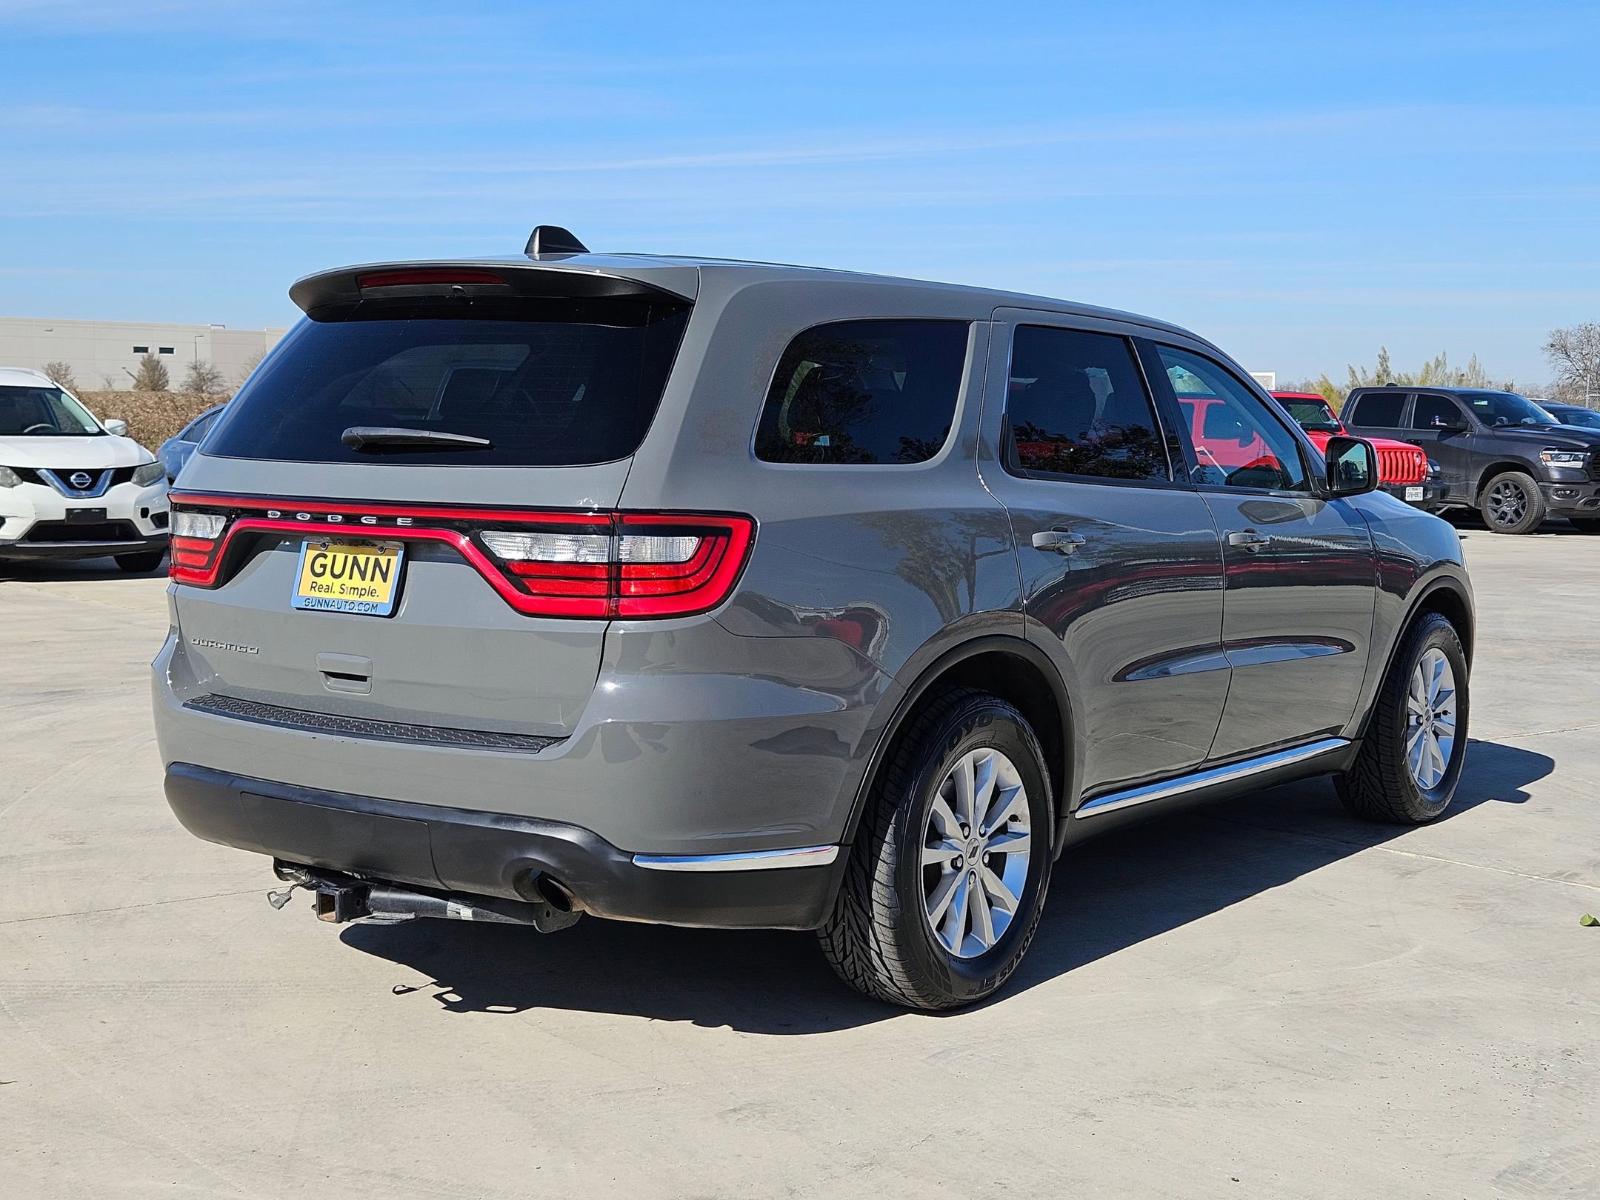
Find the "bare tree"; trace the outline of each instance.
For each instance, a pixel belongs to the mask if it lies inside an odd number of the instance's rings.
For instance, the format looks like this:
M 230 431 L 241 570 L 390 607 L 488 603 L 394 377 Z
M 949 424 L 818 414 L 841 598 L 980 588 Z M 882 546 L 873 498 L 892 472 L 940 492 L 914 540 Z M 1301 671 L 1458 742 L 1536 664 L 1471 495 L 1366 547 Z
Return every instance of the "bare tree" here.
M 1557 372 L 1555 389 L 1561 396 L 1589 405 L 1600 404 L 1600 322 L 1588 322 L 1551 331 L 1543 350 Z
M 226 380 L 222 372 L 210 363 L 197 359 L 190 363 L 185 374 L 182 390 L 188 393 L 207 395 L 217 395 L 227 390 Z
M 265 357 L 266 351 L 262 350 L 255 353 L 248 358 L 240 369 L 234 383 L 235 388 L 242 387 L 245 382 L 260 364 Z
M 170 385 L 170 376 L 166 366 L 154 353 L 147 353 L 140 359 L 137 372 L 133 376 L 133 390 L 163 392 L 168 390 Z
M 69 392 L 75 393 L 79 390 L 70 364 L 57 360 L 45 363 L 41 369 L 57 386 Z

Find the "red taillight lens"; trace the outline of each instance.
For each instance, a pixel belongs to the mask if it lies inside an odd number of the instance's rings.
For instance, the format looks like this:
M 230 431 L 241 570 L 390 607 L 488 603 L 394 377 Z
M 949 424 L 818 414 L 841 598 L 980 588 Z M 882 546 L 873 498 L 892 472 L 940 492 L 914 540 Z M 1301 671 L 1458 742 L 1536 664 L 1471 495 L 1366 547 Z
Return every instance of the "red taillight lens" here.
M 743 568 L 755 528 L 750 518 L 625 513 L 619 515 L 618 551 L 619 589 L 614 609 L 618 617 L 659 617 L 685 615 L 710 610 L 728 597 Z
M 709 610 L 726 599 L 743 566 L 755 528 L 749 517 L 621 513 L 611 515 L 604 530 L 485 530 L 479 535 L 485 547 L 497 557 L 526 592 L 539 600 L 527 610 L 546 615 L 640 617 L 684 616 Z
M 215 581 L 223 533 L 227 524 L 227 518 L 219 514 L 174 509 L 172 514 L 169 565 L 169 575 L 173 580 L 210 587 Z
M 659 618 L 704 613 L 726 601 L 742 571 L 755 535 L 755 521 L 742 515 L 611 512 L 556 512 L 441 506 L 283 500 L 174 492 L 170 575 L 174 581 L 206 588 L 219 587 L 225 573 L 260 546 L 296 536 L 412 541 L 445 546 L 469 563 L 510 606 L 527 615 L 573 618 Z

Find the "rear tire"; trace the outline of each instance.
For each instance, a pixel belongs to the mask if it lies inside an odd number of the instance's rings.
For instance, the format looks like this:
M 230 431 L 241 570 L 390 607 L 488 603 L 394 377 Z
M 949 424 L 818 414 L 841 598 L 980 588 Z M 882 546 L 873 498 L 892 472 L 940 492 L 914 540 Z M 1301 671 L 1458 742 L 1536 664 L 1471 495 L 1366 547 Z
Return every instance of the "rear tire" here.
M 157 570 L 165 559 L 165 551 L 148 552 L 115 556 L 115 561 L 119 569 L 128 573 L 147 573 Z
M 923 1010 L 948 1010 L 978 1001 L 1000 989 L 1021 961 L 1037 929 L 1051 871 L 1054 806 L 1040 744 L 1027 720 L 1010 704 L 987 693 L 957 689 L 937 697 L 903 729 L 872 786 L 833 913 L 818 933 L 825 956 L 843 981 L 872 998 Z
M 1349 812 L 1369 820 L 1403 824 L 1426 824 L 1446 811 L 1459 782 L 1468 742 L 1469 692 L 1466 656 L 1454 626 L 1443 615 L 1429 612 L 1408 633 L 1383 682 L 1360 750 L 1348 771 L 1335 778 L 1336 791 Z
M 1485 487 L 1480 500 L 1479 510 L 1490 532 L 1518 535 L 1532 532 L 1542 524 L 1547 513 L 1546 501 L 1535 480 L 1524 471 L 1506 471 L 1492 478 Z
M 1568 518 L 1570 523 L 1581 533 L 1590 534 L 1600 534 L 1600 518 Z

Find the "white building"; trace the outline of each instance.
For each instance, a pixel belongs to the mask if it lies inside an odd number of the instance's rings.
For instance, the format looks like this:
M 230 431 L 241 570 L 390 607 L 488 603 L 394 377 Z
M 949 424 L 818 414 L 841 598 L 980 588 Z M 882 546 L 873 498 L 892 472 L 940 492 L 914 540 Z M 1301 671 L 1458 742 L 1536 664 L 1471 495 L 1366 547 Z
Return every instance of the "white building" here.
M 286 333 L 286 329 L 230 329 L 218 324 L 192 325 L 0 317 L 0 365 L 41 369 L 46 363 L 60 361 L 69 365 L 80 390 L 91 391 L 129 388 L 141 357 L 152 352 L 167 366 L 172 390 L 180 390 L 188 365 L 197 360 L 216 366 L 230 386 L 237 385 L 250 367 Z

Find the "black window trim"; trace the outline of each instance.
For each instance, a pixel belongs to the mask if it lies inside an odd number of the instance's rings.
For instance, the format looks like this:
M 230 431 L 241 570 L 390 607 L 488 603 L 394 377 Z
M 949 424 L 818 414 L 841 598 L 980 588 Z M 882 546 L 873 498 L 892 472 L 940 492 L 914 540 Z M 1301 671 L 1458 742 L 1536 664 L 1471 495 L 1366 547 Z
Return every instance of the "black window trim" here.
M 1014 317 L 995 323 L 996 328 L 1005 328 L 1006 343 L 1003 368 L 999 457 L 1002 470 L 1016 478 L 1042 482 L 1084 484 L 1151 489 L 1192 491 L 1187 464 L 1173 458 L 1172 436 L 1151 385 L 1148 368 L 1139 347 L 1139 339 L 1126 333 L 1091 327 L 1066 319 L 1055 321 L 1045 319 L 1055 314 L 1042 311 L 1023 319 Z M 1017 460 L 1010 422 L 1009 386 L 1017 332 L 1027 327 L 1100 335 L 1122 341 L 1132 359 L 1166 459 L 1169 475 L 1167 479 L 1134 479 L 1078 473 L 1034 470 L 1022 467 Z
M 1259 401 L 1268 418 L 1288 436 L 1297 449 L 1306 481 L 1305 488 L 1264 488 L 1205 483 L 1196 479 L 1193 485 L 1198 492 L 1231 496 L 1252 495 L 1287 497 L 1326 497 L 1325 465 L 1315 456 L 1314 446 L 1297 423 L 1290 422 L 1281 408 L 1257 381 L 1241 374 L 1216 356 L 1215 351 L 1169 339 L 1147 339 L 1158 364 L 1160 348 L 1174 349 L 1204 359 L 1231 378 Z M 1181 418 L 1181 407 L 1164 366 L 1158 376 L 1158 386 L 1178 419 L 1181 442 L 1191 474 L 1199 464 L 1188 422 Z
M 840 470 L 855 472 L 882 470 L 901 472 L 933 469 L 944 464 L 960 440 L 958 435 L 965 420 L 968 394 L 982 381 L 973 376 L 981 359 L 975 342 L 980 322 L 972 317 L 953 315 L 933 315 L 923 312 L 906 314 L 879 313 L 851 316 L 837 316 L 813 322 L 796 330 L 785 338 L 773 362 L 756 408 L 747 443 L 748 460 L 763 469 L 809 472 Z M 814 330 L 833 325 L 868 321 L 901 322 L 931 322 L 966 325 L 966 345 L 949 427 L 943 442 L 933 456 L 918 462 L 838 463 L 802 463 L 773 461 L 759 457 L 756 447 L 766 406 L 785 356 L 795 341 Z

